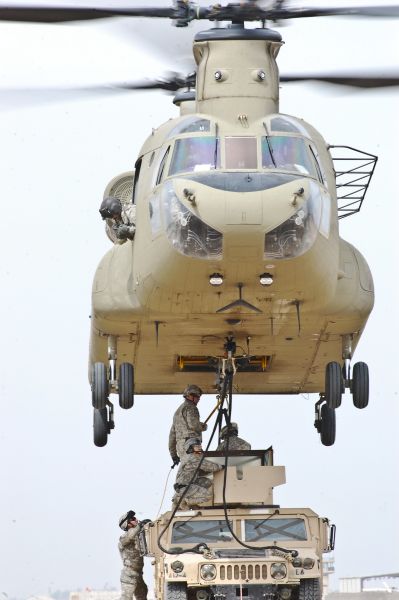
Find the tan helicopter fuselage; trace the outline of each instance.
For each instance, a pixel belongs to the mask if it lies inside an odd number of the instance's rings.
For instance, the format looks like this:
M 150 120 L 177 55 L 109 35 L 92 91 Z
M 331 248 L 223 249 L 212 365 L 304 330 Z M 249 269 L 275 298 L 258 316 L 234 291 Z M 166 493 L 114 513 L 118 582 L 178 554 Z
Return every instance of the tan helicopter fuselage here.
M 117 336 L 118 361 L 135 364 L 135 391 L 142 394 L 179 393 L 191 378 L 208 393 L 213 390 L 214 378 L 206 367 L 206 358 L 223 356 L 225 336 L 234 335 L 238 353 L 261 357 L 257 372 L 238 372 L 234 381 L 238 393 L 279 393 L 324 392 L 325 365 L 331 361 L 342 362 L 343 346 L 349 342 L 353 353 L 373 305 L 373 285 L 369 269 L 360 252 L 339 237 L 334 166 L 325 141 L 315 129 L 303 120 L 278 113 L 278 77 L 275 59 L 280 44 L 277 40 L 247 39 L 215 39 L 205 35 L 194 44 L 194 54 L 198 64 L 196 103 L 153 132 L 141 150 L 135 173 L 136 239 L 114 246 L 101 261 L 94 278 L 90 364 L 107 361 L 108 335 Z

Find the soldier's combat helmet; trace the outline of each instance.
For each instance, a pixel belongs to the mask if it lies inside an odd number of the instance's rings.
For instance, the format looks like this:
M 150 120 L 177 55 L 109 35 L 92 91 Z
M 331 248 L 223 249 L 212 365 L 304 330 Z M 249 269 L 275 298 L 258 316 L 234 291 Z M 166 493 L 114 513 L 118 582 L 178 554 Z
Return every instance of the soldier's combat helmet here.
M 236 435 L 237 437 L 238 433 L 238 427 L 237 423 L 231 422 L 229 425 L 225 425 L 221 430 L 220 432 L 219 439 L 222 440 L 228 436 Z
M 115 197 L 106 197 L 102 202 L 99 211 L 103 220 L 107 218 L 121 217 L 122 211 L 122 205 L 119 199 Z
M 191 453 L 193 452 L 192 447 L 198 445 L 196 446 L 201 446 L 201 440 L 197 438 L 190 438 L 185 441 L 184 447 L 186 451 L 186 453 Z
M 125 513 L 120 517 L 119 522 L 119 526 L 123 531 L 127 531 L 128 529 L 127 525 L 129 521 L 134 519 L 135 517 L 135 511 L 131 510 L 129 510 L 129 511 Z
M 203 392 L 202 393 L 202 389 L 198 386 L 194 384 L 190 384 L 184 389 L 183 393 L 183 397 L 186 398 L 187 398 L 187 396 L 191 394 L 199 396 L 201 396 Z

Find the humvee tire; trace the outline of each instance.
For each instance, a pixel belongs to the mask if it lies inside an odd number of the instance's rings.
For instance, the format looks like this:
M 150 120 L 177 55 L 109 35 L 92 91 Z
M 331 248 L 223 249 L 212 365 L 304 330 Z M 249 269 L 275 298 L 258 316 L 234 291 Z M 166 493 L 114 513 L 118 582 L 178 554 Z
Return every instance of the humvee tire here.
M 320 585 L 319 579 L 302 579 L 300 582 L 299 589 L 298 600 L 321 600 Z
M 165 585 L 165 600 L 187 600 L 187 588 L 186 584 L 181 582 L 177 583 L 170 583 L 168 581 Z

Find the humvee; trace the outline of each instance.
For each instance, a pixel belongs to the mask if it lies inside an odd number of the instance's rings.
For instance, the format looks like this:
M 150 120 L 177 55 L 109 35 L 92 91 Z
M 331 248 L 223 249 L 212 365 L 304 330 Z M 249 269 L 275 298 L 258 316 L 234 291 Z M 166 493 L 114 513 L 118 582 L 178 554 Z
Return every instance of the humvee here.
M 213 501 L 185 510 L 168 511 L 143 529 L 140 540 L 142 554 L 153 558 L 156 600 L 320 600 L 322 592 L 322 554 L 333 550 L 335 537 L 335 525 L 330 526 L 328 518 L 320 518 L 311 508 L 283 508 L 273 504 L 273 488 L 285 482 L 285 467 L 273 465 L 273 450 L 230 451 L 226 470 L 213 473 Z M 206 452 L 206 458 L 222 464 L 226 461 L 223 452 Z

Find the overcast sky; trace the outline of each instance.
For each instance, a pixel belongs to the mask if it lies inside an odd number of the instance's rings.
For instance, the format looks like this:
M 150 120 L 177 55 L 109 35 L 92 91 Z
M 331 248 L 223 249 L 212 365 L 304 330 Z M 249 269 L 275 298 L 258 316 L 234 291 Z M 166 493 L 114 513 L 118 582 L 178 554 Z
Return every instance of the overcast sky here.
M 43 96 L 3 93 L 0 117 L 1 141 L 1 309 L 3 341 L 1 349 L 0 518 L 0 591 L 21 598 L 54 590 L 119 585 L 118 515 L 133 507 L 143 519 L 156 516 L 170 464 L 167 449 L 168 423 L 181 397 L 137 397 L 133 411 L 116 410 L 116 429 L 103 450 L 92 446 L 92 412 L 87 370 L 91 281 L 97 264 L 109 246 L 98 211 L 105 186 L 114 175 L 132 168 L 144 139 L 156 125 L 178 114 L 169 97 L 156 92 L 80 98 L 70 96 L 43 104 Z M 399 149 L 398 90 L 372 91 L 338 90 L 313 84 L 282 85 L 280 111 L 302 117 L 318 128 L 329 143 L 350 145 L 380 156 L 376 171 L 361 212 L 341 222 L 341 235 L 362 251 L 373 271 L 376 290 L 376 305 L 354 357 L 368 363 L 371 371 L 371 405 L 364 411 L 355 410 L 347 393 L 337 414 L 337 442 L 331 449 L 322 447 L 313 426 L 313 407 L 317 397 L 236 397 L 233 417 L 240 425 L 240 434 L 258 448 L 274 444 L 276 464 L 286 464 L 287 484 L 275 491 L 275 501 L 286 506 L 308 506 L 337 524 L 336 567 L 338 577 L 398 571 L 399 559 L 398 493 L 399 421 L 397 374 L 398 302 L 398 163 Z M 0 85 L 57 85 L 124 80 L 144 74 L 155 75 L 173 66 L 173 57 L 161 51 L 150 61 L 149 42 L 165 32 L 167 48 L 174 39 L 189 39 L 190 32 L 173 29 L 170 24 L 151 29 L 145 42 L 128 43 L 129 26 L 119 20 L 112 27 L 105 23 L 65 26 L 27 26 L 4 24 L 0 27 Z M 357 67 L 364 70 L 397 67 L 399 52 L 397 22 L 321 19 L 295 22 L 280 30 L 286 43 L 279 54 L 281 72 Z M 215 400 L 207 395 L 199 406 L 204 417 L 210 412 Z M 182 42 L 181 56 L 189 51 Z

